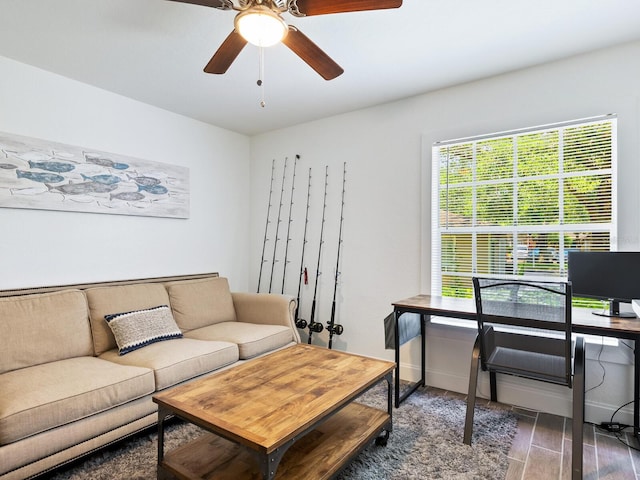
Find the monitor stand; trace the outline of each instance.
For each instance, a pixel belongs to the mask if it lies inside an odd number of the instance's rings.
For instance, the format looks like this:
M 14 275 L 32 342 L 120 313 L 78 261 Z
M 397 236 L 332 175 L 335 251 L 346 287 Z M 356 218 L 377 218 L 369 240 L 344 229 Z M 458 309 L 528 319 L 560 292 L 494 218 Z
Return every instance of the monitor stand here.
M 636 318 L 636 314 L 633 312 L 620 312 L 619 305 L 620 302 L 616 300 L 609 300 L 610 307 L 608 312 L 606 311 L 593 311 L 592 314 L 605 317 L 633 318 Z

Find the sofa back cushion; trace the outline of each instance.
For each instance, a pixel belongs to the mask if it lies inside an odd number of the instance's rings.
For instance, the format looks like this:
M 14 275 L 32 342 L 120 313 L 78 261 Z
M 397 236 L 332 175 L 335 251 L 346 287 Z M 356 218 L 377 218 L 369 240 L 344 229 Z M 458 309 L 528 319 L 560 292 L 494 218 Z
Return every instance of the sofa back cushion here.
M 85 291 L 87 297 L 94 347 L 97 356 L 107 351 L 117 347 L 115 338 L 104 317 L 108 315 L 146 309 L 169 304 L 169 299 L 165 287 L 160 283 L 144 283 L 131 285 L 99 287 L 91 288 Z
M 57 292 L 0 298 L 0 370 L 0 374 L 13 370 L 75 357 L 94 355 L 86 301 L 83 291 L 72 289 Z
M 203 279 L 171 282 L 166 284 L 175 320 L 178 325 L 184 332 L 210 325 L 223 322 L 236 321 L 236 315 L 227 278 L 221 277 Z

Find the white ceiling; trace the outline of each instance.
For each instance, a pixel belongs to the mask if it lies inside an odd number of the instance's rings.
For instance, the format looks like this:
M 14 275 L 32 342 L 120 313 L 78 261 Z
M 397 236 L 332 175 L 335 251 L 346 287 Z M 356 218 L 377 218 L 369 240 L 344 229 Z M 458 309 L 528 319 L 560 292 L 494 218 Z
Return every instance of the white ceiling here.
M 252 135 L 534 65 L 640 38 L 640 0 L 408 0 L 398 9 L 296 18 L 284 13 L 285 20 L 301 30 L 346 70 L 342 76 L 327 82 L 282 44 L 265 50 L 265 108 L 260 108 L 261 92 L 256 83 L 259 71 L 259 49 L 248 44 L 225 75 L 207 75 L 201 70 L 232 29 L 235 12 L 163 0 L 0 0 L 0 55 L 237 132 Z

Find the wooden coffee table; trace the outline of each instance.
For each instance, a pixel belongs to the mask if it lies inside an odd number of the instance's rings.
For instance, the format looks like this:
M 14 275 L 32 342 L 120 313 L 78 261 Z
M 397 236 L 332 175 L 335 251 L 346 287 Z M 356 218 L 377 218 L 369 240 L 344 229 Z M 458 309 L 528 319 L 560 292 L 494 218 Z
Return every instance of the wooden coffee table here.
M 323 479 L 332 477 L 374 439 L 384 445 L 392 428 L 392 375 L 395 363 L 308 345 L 298 344 L 210 376 L 163 392 L 152 398 L 158 405 L 158 478 L 248 479 Z M 210 432 L 170 452 L 164 453 L 164 422 L 170 415 L 175 415 Z M 387 412 L 354 402 L 359 395 L 383 380 L 387 381 Z

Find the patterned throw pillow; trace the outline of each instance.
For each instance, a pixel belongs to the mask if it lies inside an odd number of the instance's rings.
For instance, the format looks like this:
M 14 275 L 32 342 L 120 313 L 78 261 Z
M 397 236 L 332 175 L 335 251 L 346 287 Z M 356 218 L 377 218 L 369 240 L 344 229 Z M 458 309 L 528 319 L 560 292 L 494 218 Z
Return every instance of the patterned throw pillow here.
M 141 310 L 105 315 L 105 319 L 114 335 L 119 351 L 119 356 L 127 353 L 153 343 L 170 339 L 179 338 L 183 336 L 172 315 L 170 308 L 166 304 L 157 307 Z

